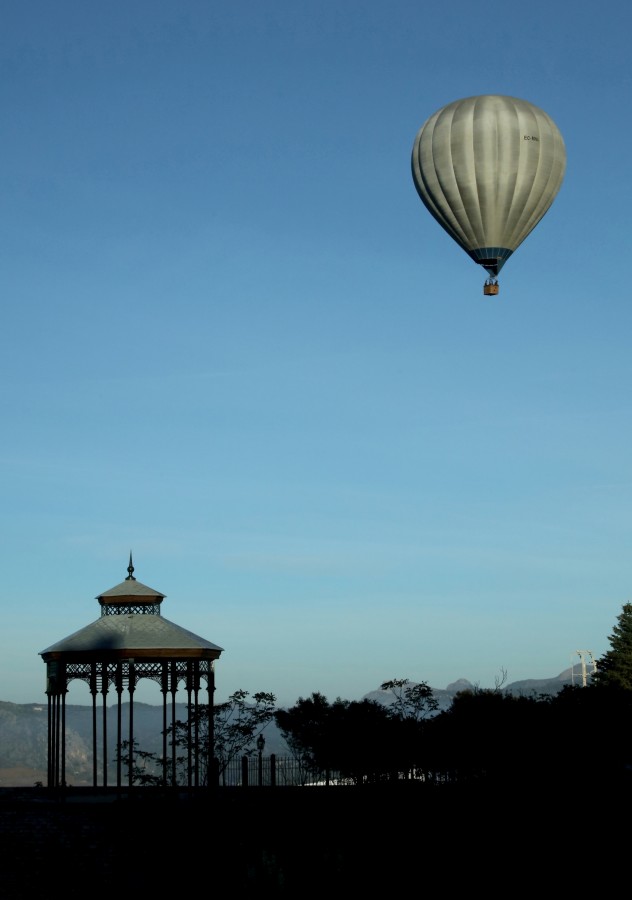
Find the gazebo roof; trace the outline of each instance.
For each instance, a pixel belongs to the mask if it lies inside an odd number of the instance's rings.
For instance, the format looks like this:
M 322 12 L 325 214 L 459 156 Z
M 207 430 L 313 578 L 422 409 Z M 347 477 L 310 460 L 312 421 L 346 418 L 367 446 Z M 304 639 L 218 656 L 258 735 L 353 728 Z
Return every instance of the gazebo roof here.
M 203 655 L 218 658 L 223 648 L 193 633 L 158 615 L 126 614 L 128 615 L 104 616 L 45 649 L 39 654 L 45 657 L 49 655 L 62 654 L 89 653 L 111 651 L 116 655 L 120 655 L 121 651 L 130 656 L 166 655 L 177 656 L 188 650 L 184 655 L 199 655 L 199 651 L 209 651 Z
M 100 618 L 40 652 L 44 660 L 57 659 L 68 656 L 75 660 L 83 660 L 111 657 L 116 658 L 176 658 L 218 659 L 224 649 L 161 616 L 160 607 L 165 595 L 136 580 L 133 574 L 134 568 L 130 552 L 128 576 L 124 581 L 97 596 L 102 611 Z

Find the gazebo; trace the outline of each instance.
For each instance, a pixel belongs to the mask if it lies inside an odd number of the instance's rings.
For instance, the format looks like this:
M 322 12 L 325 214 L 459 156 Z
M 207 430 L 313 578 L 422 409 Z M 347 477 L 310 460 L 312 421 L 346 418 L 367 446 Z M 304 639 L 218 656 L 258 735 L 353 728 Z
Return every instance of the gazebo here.
M 214 664 L 224 649 L 166 619 L 161 614 L 161 605 L 166 596 L 136 580 L 131 552 L 125 581 L 95 597 L 101 606 L 100 618 L 40 652 L 47 669 L 46 692 L 48 699 L 48 788 L 58 788 L 66 786 L 66 696 L 71 681 L 78 680 L 88 684 L 92 699 L 92 753 L 93 787 L 108 787 L 108 761 L 110 750 L 116 757 L 116 787 L 122 787 L 123 747 L 126 753 L 127 783 L 130 788 L 133 782 L 134 742 L 134 693 L 140 679 L 149 679 L 159 684 L 162 695 L 162 779 L 165 785 L 177 786 L 177 761 L 175 740 L 168 746 L 167 729 L 176 723 L 176 696 L 179 689 L 186 691 L 188 712 L 188 742 L 187 787 L 200 787 L 206 774 L 207 785 L 213 784 L 213 726 Z M 116 692 L 116 731 L 112 747 L 108 746 L 107 701 L 110 688 Z M 208 716 L 208 732 L 202 735 L 198 725 L 204 713 Z M 123 704 L 126 691 L 129 702 L 127 724 L 123 724 Z M 97 695 L 101 695 L 101 715 Z

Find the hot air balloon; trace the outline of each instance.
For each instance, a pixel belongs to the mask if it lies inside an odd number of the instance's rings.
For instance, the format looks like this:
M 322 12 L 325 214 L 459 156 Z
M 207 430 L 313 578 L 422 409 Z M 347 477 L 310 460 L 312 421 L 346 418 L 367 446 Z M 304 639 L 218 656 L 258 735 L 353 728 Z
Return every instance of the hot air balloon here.
M 431 115 L 416 134 L 412 154 L 412 175 L 418 195 L 430 213 L 463 250 L 489 273 L 484 285 L 484 295 L 497 295 L 499 288 L 497 276 L 505 263 L 548 211 L 562 184 L 566 166 L 566 150 L 560 131 L 547 113 L 527 101 L 503 95 L 480 95 L 454 101 Z

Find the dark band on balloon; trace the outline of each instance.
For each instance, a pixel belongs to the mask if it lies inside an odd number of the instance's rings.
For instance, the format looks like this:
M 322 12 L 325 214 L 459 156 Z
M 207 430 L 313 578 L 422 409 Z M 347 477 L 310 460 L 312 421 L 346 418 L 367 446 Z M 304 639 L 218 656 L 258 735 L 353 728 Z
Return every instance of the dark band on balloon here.
M 507 248 L 497 247 L 487 247 L 468 251 L 468 255 L 477 263 L 481 265 L 492 275 L 498 275 L 504 264 L 509 258 L 512 255 L 513 251 Z

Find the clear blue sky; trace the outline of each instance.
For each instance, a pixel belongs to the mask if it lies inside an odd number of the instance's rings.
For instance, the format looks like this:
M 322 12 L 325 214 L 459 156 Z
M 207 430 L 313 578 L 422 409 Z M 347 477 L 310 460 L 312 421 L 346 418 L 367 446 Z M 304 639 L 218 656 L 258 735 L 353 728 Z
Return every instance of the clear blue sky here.
M 99 617 L 96 595 L 123 581 L 131 549 L 138 579 L 165 594 L 164 616 L 225 648 L 217 667 L 217 700 L 238 689 L 273 692 L 282 705 L 314 692 L 356 700 L 389 678 L 405 677 L 441 688 L 460 677 L 489 688 L 504 669 L 509 681 L 555 676 L 572 664 L 576 648 L 602 655 L 622 607 L 632 596 L 632 308 L 629 285 L 632 7 L 621 2 L 500 4 L 271 0 L 267 2 L 31 0 L 3 4 L 0 42 L 2 133 L 0 145 L 0 390 L 2 437 L 0 445 L 0 700 L 43 701 L 45 667 L 38 652 Z M 568 154 L 567 176 L 552 209 L 502 270 L 499 298 L 482 297 L 483 271 L 441 230 L 416 197 L 409 166 L 415 133 L 431 112 L 456 99 L 485 92 L 514 95 L 544 108 L 561 128 Z

